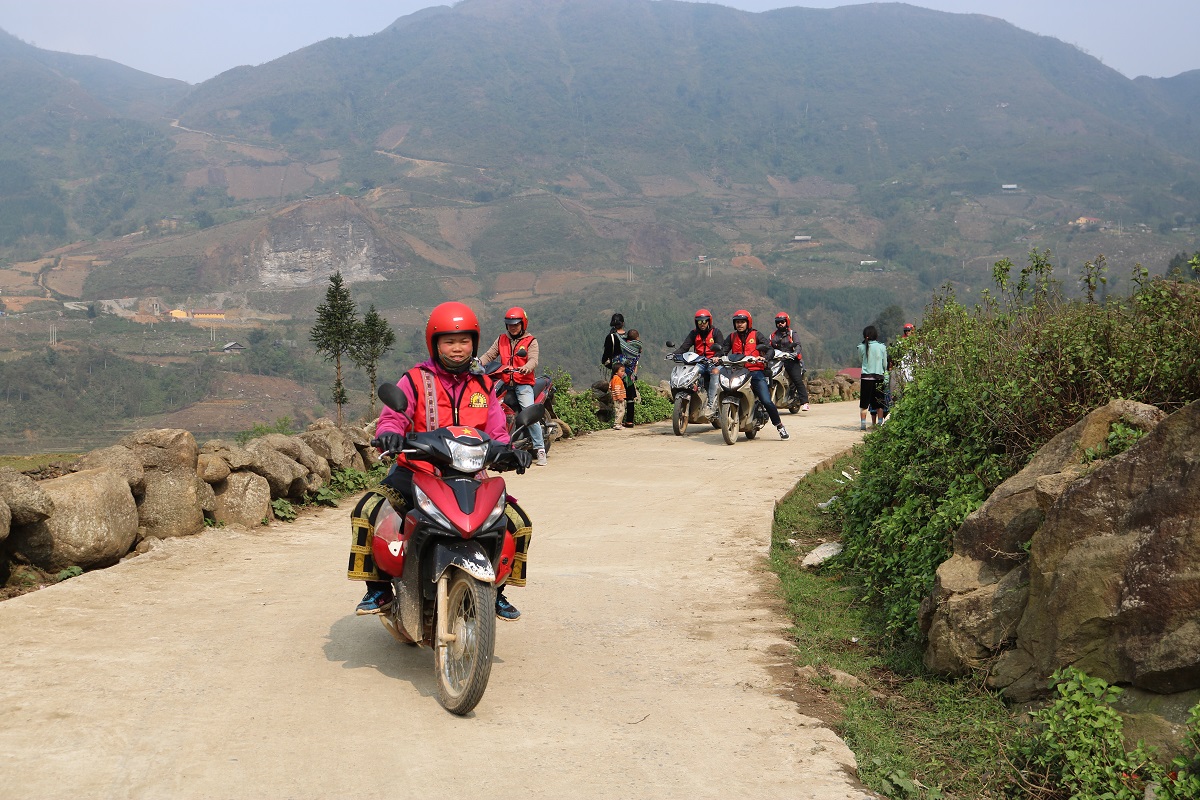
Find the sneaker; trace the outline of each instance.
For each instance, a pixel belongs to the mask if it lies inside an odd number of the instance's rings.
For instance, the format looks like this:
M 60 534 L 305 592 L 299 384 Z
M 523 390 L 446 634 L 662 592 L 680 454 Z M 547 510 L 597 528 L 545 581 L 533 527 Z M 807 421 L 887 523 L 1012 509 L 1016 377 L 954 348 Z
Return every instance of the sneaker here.
M 621 425 L 615 425 L 611 428 L 614 430 L 622 430 L 625 428 Z
M 863 431 L 867 430 L 867 426 L 865 421 L 860 421 L 860 430 L 864 430 Z
M 363 599 L 356 608 L 356 615 L 366 615 L 383 613 L 390 609 L 393 599 L 393 593 L 389 584 L 386 588 L 369 589 Z
M 503 619 L 512 621 L 520 618 L 521 612 L 506 599 L 502 591 L 497 593 L 496 606 L 496 612 L 497 616 Z
M 785 440 L 789 438 L 789 435 L 784 425 L 782 423 L 776 426 L 781 440 Z
M 547 457 L 546 452 L 543 448 L 537 451 L 536 462 L 535 462 L 537 466 L 547 466 Z
M 806 412 L 810 410 L 809 404 L 807 403 L 806 403 L 802 405 L 801 410 Z

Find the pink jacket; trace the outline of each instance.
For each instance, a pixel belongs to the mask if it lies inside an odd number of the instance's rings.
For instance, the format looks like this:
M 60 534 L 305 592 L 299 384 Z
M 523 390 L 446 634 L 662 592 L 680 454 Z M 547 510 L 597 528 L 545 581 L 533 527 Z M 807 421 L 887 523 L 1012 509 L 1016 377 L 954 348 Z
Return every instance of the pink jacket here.
M 411 414 L 416 405 L 416 397 L 411 382 L 402 377 L 397 384 L 407 401 L 406 413 L 400 414 L 385 406 L 381 410 L 376 429 L 376 436 L 389 432 L 404 434 L 414 425 Z M 493 388 L 489 393 L 487 421 L 483 431 L 493 440 L 508 444 L 510 440 L 506 424 L 506 418 Z M 448 372 L 437 363 L 430 360 L 417 365 L 432 372 L 450 394 L 455 395 L 469 377 L 468 373 L 454 374 Z

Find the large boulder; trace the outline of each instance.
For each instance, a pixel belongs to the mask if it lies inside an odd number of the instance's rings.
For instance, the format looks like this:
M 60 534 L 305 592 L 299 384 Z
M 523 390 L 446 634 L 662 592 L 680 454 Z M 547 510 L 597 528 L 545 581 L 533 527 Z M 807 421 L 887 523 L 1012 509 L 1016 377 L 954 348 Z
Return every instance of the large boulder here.
M 51 572 L 75 565 L 86 569 L 114 564 L 131 549 L 138 532 L 138 509 L 125 476 L 113 471 L 100 469 L 82 471 L 42 482 L 41 487 L 54 502 L 54 514 L 33 524 L 17 527 L 12 534 L 11 548 L 37 566 Z
M 139 536 L 167 538 L 196 534 L 203 529 L 204 507 L 210 495 L 207 485 L 197 476 L 198 448 L 192 433 L 179 429 L 138 430 L 118 443 L 131 450 L 143 466 L 145 489 L 138 505 L 140 524 Z
M 307 489 L 307 478 L 309 471 L 299 463 L 276 450 L 262 439 L 256 439 L 249 442 L 245 448 L 252 460 L 247 469 L 267 479 L 273 498 L 302 497 Z
M 11 468 L 0 468 L 0 499 L 9 507 L 13 525 L 26 525 L 35 523 L 48 517 L 53 513 L 54 507 L 53 500 L 33 479 Z
M 332 470 L 353 469 L 361 471 L 365 470 L 365 463 L 348 428 L 326 427 L 315 428 L 311 428 L 297 435 L 299 439 L 310 447 L 314 453 L 324 459 Z
M 1070 484 L 1050 508 L 1030 547 L 1029 600 L 1017 630 L 1016 648 L 999 660 L 993 679 L 1017 700 L 1042 692 L 1049 674 L 1068 664 L 1109 682 L 1129 685 L 1164 694 L 1200 688 L 1200 514 L 1200 403 L 1193 403 L 1164 420 L 1131 449 L 1102 463 L 1096 470 Z
M 134 496 L 143 495 L 145 488 L 143 465 L 138 455 L 130 448 L 120 445 L 108 447 L 92 451 L 81 457 L 75 466 L 76 471 L 99 469 L 107 469 L 116 472 L 126 479 Z
M 202 452 L 198 455 L 197 466 L 197 475 L 208 484 L 215 484 L 226 479 L 232 471 L 229 465 L 219 454 Z
M 6 503 L 0 499 L 0 543 L 6 540 L 9 535 L 11 527 L 11 513 Z
M 147 429 L 136 431 L 120 440 L 118 444 L 130 449 L 146 471 L 168 472 L 185 469 L 195 472 L 198 450 L 196 442 L 190 431 L 181 429 Z
M 1023 548 L 1041 524 L 1045 516 L 1037 501 L 1037 485 L 1040 478 L 1066 471 L 1081 475 L 1084 453 L 1103 445 L 1114 422 L 1121 421 L 1145 431 L 1151 429 L 1165 417 L 1164 412 L 1152 406 L 1125 400 L 1115 400 L 1087 414 L 1080 422 L 1057 435 L 1041 448 L 1023 469 L 1000 485 L 975 512 L 968 515 L 954 537 L 954 553 L 981 561 L 989 566 L 997 578 L 1025 559 Z
M 1027 551 L 1049 510 L 1063 493 L 1087 472 L 1085 454 L 1103 447 L 1113 423 L 1119 421 L 1144 431 L 1151 430 L 1166 415 L 1154 406 L 1118 399 L 1086 415 L 1080 422 L 1053 438 L 1037 452 L 1026 467 L 997 487 L 979 508 L 967 516 L 953 538 L 953 556 L 938 568 L 933 591 L 921 608 L 921 627 L 928 640 L 924 661 L 931 670 L 958 676 L 988 665 L 1004 650 L 1010 647 L 1028 600 Z
M 207 441 L 200 447 L 200 453 L 214 455 L 220 458 L 228 467 L 231 471 L 235 471 L 248 469 L 254 460 L 253 455 L 244 448 L 234 443 L 223 440 L 216 439 Z
M 271 488 L 266 478 L 251 472 L 240 471 L 231 473 L 226 479 L 214 485 L 215 505 L 212 515 L 215 521 L 231 525 L 238 524 L 251 528 L 260 525 L 264 519 L 268 519 L 272 516 L 271 505 Z

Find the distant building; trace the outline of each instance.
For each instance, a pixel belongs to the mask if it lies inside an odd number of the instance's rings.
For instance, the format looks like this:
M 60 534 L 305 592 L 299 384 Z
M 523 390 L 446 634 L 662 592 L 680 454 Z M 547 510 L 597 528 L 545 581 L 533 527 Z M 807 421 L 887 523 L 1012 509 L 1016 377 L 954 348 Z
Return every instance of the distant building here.
M 236 341 L 233 341 L 224 345 L 222 349 L 222 353 L 236 353 L 246 348 Z
M 1019 190 L 1019 184 L 1003 184 L 1001 187 L 1003 191 L 1014 191 L 1014 192 Z
M 1098 218 L 1085 216 L 1080 216 L 1073 224 L 1080 226 L 1098 225 L 1101 224 L 1102 220 Z
M 194 309 L 190 312 L 193 319 L 204 319 L 225 320 L 225 312 L 217 309 Z
M 793 241 L 798 242 L 807 242 L 812 240 L 812 235 L 794 235 Z
M 879 262 L 876 260 L 860 260 L 860 266 L 872 266 L 877 264 Z
M 189 315 L 188 316 L 188 312 L 181 309 L 173 309 L 169 312 L 169 316 L 175 319 L 187 319 Z

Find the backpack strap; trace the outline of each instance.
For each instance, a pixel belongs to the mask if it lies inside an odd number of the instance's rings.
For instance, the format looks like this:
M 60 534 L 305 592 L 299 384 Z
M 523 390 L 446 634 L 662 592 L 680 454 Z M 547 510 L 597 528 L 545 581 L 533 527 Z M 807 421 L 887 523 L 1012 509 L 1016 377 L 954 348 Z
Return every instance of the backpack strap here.
M 426 416 L 426 430 L 431 431 L 436 430 L 439 426 L 437 403 L 437 395 L 434 375 L 426 370 L 421 370 L 423 382 Z

